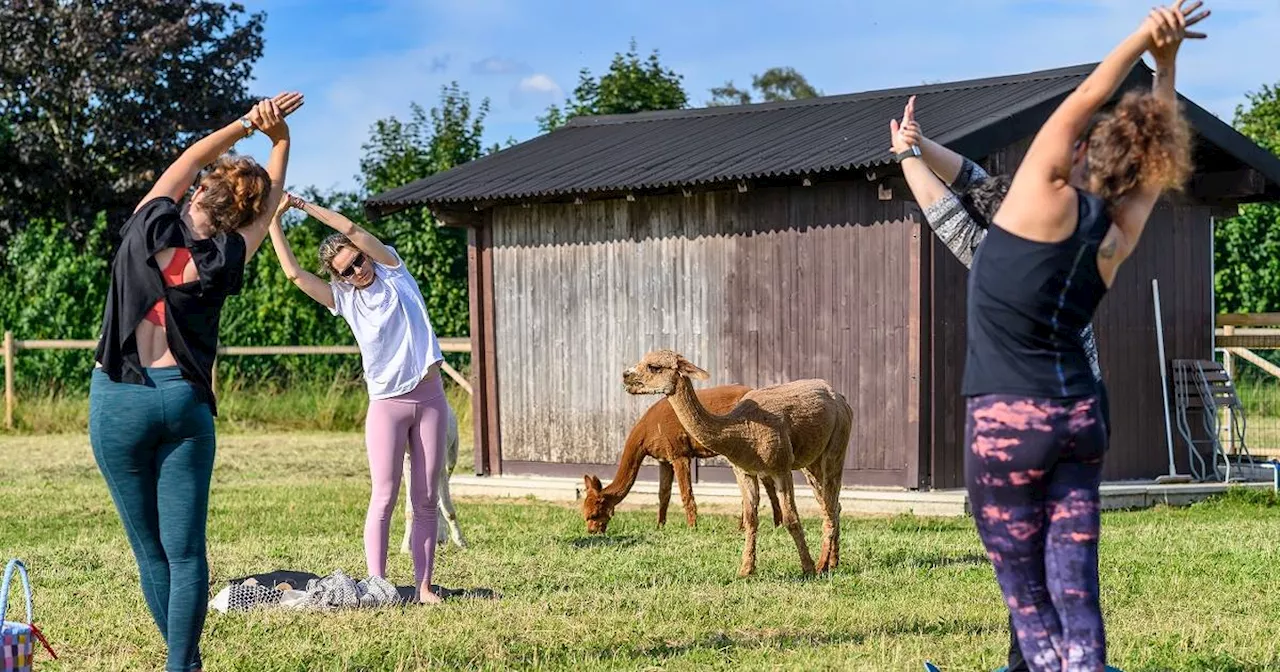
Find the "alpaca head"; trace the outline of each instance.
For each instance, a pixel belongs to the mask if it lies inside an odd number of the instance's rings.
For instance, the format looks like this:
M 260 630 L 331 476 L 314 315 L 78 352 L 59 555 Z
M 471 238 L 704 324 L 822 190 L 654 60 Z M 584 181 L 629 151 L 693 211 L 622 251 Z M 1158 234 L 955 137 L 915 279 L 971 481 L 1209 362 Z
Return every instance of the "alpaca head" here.
M 638 363 L 623 372 L 623 381 L 627 392 L 634 395 L 651 394 L 662 394 L 670 396 L 675 393 L 677 380 L 681 376 L 702 380 L 709 378 L 709 374 L 691 363 L 678 353 L 670 350 L 658 350 L 646 354 Z
M 583 514 L 589 534 L 604 534 L 612 516 L 617 502 L 611 497 L 603 493 L 601 481 L 595 475 L 584 475 L 584 481 L 586 488 L 583 503 Z

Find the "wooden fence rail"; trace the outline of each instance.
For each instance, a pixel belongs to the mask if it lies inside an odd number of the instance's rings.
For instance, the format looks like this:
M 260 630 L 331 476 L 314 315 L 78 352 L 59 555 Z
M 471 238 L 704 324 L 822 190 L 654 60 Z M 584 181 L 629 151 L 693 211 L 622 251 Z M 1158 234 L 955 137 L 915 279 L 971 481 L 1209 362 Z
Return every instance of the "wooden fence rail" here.
M 14 423 L 13 416 L 16 403 L 14 371 L 17 352 L 21 350 L 95 350 L 98 344 L 97 340 L 15 340 L 11 331 L 5 331 L 3 342 L 3 358 L 5 382 L 5 427 L 12 430 Z M 218 356 L 285 355 L 350 355 L 359 354 L 359 347 L 352 345 L 316 345 L 306 346 L 219 346 Z M 471 352 L 471 342 L 469 338 L 440 338 L 441 351 L 457 353 Z M 447 363 L 442 363 L 442 371 L 452 379 L 469 394 L 473 394 L 472 385 L 463 375 Z M 213 382 L 216 387 L 216 361 Z

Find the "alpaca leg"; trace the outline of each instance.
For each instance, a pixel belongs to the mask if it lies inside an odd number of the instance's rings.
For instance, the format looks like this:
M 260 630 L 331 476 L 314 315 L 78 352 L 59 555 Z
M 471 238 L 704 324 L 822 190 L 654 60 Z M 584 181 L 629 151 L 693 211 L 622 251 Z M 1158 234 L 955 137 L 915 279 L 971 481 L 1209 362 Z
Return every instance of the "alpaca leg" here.
M 410 534 L 412 526 L 413 516 L 413 512 L 409 495 L 411 488 L 410 484 L 411 480 L 409 462 L 409 454 L 406 450 L 403 459 L 404 463 L 403 470 L 405 485 L 404 489 L 405 495 L 405 523 L 404 532 L 400 549 L 401 553 L 410 553 Z
M 823 535 L 822 546 L 816 569 L 819 573 L 832 571 L 838 566 L 839 560 L 840 519 L 841 505 L 839 499 L 841 481 L 839 469 L 834 475 L 820 468 L 813 471 L 805 470 L 806 476 L 813 490 L 823 516 Z
M 823 486 L 823 495 L 821 501 L 824 514 L 824 544 L 828 546 L 830 551 L 828 558 L 827 571 L 835 570 L 839 563 L 842 507 L 840 500 L 845 460 L 848 449 L 851 432 L 852 413 L 846 405 L 843 420 L 838 423 L 822 461 L 824 468 L 823 473 L 816 475 L 821 479 Z
M 673 476 L 673 467 L 671 463 L 664 461 L 659 462 L 658 525 L 661 527 L 665 525 L 671 493 Z
M 777 527 L 781 525 L 782 521 L 782 515 L 777 495 L 776 486 L 771 478 L 767 477 L 762 477 L 762 483 L 770 501 L 773 517 L 774 526 Z
M 452 500 L 449 485 L 449 473 L 442 470 L 439 485 L 439 501 L 440 513 L 447 526 L 438 526 L 437 535 L 438 543 L 444 543 L 446 539 L 451 539 L 454 544 L 461 548 L 466 548 L 466 542 L 462 534 L 457 518 L 456 508 Z
M 803 575 L 814 575 L 815 569 L 813 560 L 809 552 L 795 502 L 794 485 L 791 478 L 791 474 L 789 472 L 775 477 L 783 516 L 783 522 L 793 538 L 799 554 Z
M 822 513 L 824 524 L 821 548 L 816 565 L 816 572 L 826 572 L 831 559 L 830 533 L 831 529 L 831 518 L 825 506 L 826 499 L 825 494 L 825 486 L 822 478 L 809 469 L 803 469 L 807 481 L 814 493 L 815 498 L 822 507 Z
M 839 497 L 842 487 L 842 469 L 837 469 L 834 474 L 828 475 L 824 487 L 824 498 L 822 502 L 824 514 L 830 520 L 829 545 L 830 552 L 828 561 L 827 572 L 836 569 L 839 563 L 839 554 L 841 530 L 840 520 L 842 507 Z M 824 534 L 827 534 L 826 525 L 824 520 Z
M 694 500 L 691 482 L 691 467 L 689 458 L 678 458 L 673 463 L 676 481 L 679 487 L 684 511 L 686 515 L 687 525 L 691 527 L 696 527 L 697 513 L 696 504 Z
M 446 431 L 446 443 L 445 468 L 441 470 L 439 489 L 440 496 L 439 501 L 441 517 L 448 526 L 439 526 L 437 531 L 438 543 L 444 543 L 446 539 L 451 539 L 454 544 L 461 548 L 466 548 L 466 541 L 462 534 L 457 517 L 456 508 L 452 501 L 449 485 L 449 481 L 452 471 L 456 468 L 458 453 L 458 440 L 456 426 L 456 420 L 450 411 L 450 423 Z
M 759 482 L 755 476 L 746 474 L 735 469 L 735 473 L 742 495 L 742 521 L 745 532 L 744 546 L 740 568 L 738 573 L 740 577 L 748 576 L 754 573 L 756 565 L 756 554 L 758 523 L 759 491 Z

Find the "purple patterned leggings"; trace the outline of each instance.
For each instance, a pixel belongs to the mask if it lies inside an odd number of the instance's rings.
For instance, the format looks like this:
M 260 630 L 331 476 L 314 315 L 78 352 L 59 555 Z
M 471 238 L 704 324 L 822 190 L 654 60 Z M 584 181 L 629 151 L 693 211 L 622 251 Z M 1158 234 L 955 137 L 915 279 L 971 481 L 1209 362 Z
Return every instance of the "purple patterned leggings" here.
M 1034 672 L 1102 671 L 1105 661 L 1105 636 L 1100 607 L 1098 575 L 1099 488 L 1103 457 L 1107 448 L 1107 435 L 1098 397 L 1061 401 L 1008 395 L 984 395 L 967 400 L 965 474 L 969 497 L 980 537 L 993 564 L 1025 658 Z

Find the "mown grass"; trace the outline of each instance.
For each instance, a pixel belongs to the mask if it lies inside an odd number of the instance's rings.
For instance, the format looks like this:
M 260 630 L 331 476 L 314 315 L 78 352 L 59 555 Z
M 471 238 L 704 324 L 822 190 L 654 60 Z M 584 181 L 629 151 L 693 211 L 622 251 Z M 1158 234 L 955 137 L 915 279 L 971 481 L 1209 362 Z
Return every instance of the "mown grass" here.
M 447 587 L 486 587 L 500 592 L 498 600 L 449 601 L 445 605 L 331 613 L 263 612 L 208 616 L 203 647 L 209 670 L 382 670 L 461 669 L 631 670 L 672 669 L 918 670 L 926 657 L 948 670 L 992 670 L 1002 661 L 1007 639 L 1004 608 L 970 520 L 910 517 L 844 518 L 842 565 L 831 577 L 801 580 L 793 546 L 785 531 L 769 529 L 761 534 L 759 576 L 735 578 L 741 541 L 733 515 L 703 514 L 696 530 L 677 524 L 655 530 L 652 510 L 623 510 L 604 537 L 588 537 L 575 507 L 536 502 L 460 500 L 459 514 L 471 548 L 442 550 L 436 580 Z M 1273 580 L 1280 555 L 1280 503 L 1268 494 L 1237 492 L 1197 506 L 1105 514 L 1101 569 L 1112 662 L 1127 670 L 1254 672 L 1280 668 L 1280 593 Z M 63 659 L 38 663 L 40 670 L 155 670 L 163 664 L 164 648 L 141 599 L 134 562 L 83 435 L 0 437 L 0 555 L 24 557 L 36 580 L 36 617 Z M 209 519 L 213 592 L 228 578 L 274 569 L 363 574 L 361 527 L 369 487 L 359 433 L 238 433 L 221 437 Z M 411 579 L 409 558 L 393 553 L 389 575 L 403 585 Z M 811 516 L 805 523 L 810 540 L 817 540 L 818 526 Z

